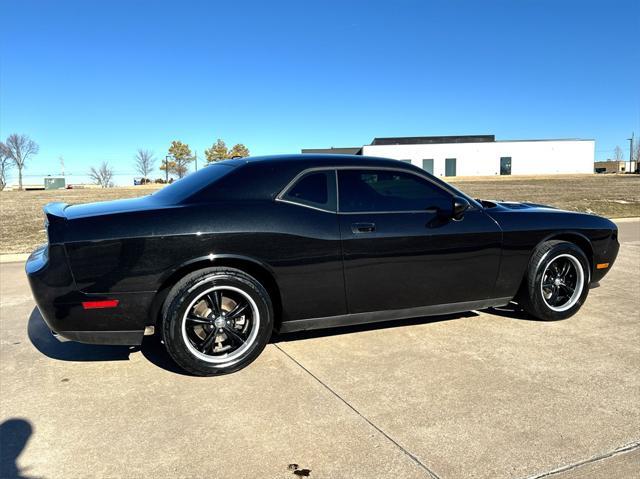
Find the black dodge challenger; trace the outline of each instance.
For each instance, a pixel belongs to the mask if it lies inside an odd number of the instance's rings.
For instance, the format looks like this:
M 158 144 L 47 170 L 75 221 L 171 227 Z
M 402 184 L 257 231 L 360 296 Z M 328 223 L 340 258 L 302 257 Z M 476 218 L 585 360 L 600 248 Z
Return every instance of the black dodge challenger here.
M 140 345 L 145 333 L 159 332 L 171 357 L 184 369 L 199 376 L 233 372 L 251 363 L 265 347 L 273 330 L 284 332 L 459 312 L 517 303 L 534 318 L 553 321 L 574 315 L 586 299 L 590 285 L 601 280 L 613 264 L 619 249 L 616 224 L 599 216 L 563 211 L 542 205 L 475 200 L 420 169 L 397 160 L 345 155 L 295 155 L 228 160 L 208 166 L 146 197 L 82 205 L 50 204 L 45 207 L 48 243 L 33 252 L 25 266 L 36 303 L 46 323 L 58 335 L 85 343 Z

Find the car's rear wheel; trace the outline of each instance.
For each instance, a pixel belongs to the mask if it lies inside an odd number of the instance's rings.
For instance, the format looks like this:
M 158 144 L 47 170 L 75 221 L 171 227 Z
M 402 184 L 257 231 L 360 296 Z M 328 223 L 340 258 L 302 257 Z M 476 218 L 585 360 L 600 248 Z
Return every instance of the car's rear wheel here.
M 163 309 L 162 335 L 168 352 L 177 364 L 190 373 L 198 375 L 215 375 L 234 372 L 250 364 L 261 352 L 269 341 L 273 326 L 273 310 L 268 293 L 258 281 L 240 270 L 222 267 L 214 267 L 197 271 L 186 276 L 175 285 L 168 296 Z
M 589 263 L 583 251 L 577 246 L 570 242 L 554 240 L 543 243 L 537 247 L 530 261 L 526 278 L 525 287 L 520 296 L 520 303 L 524 310 L 537 319 L 546 320 L 556 320 L 568 318 L 576 313 L 585 301 L 589 291 L 590 273 Z

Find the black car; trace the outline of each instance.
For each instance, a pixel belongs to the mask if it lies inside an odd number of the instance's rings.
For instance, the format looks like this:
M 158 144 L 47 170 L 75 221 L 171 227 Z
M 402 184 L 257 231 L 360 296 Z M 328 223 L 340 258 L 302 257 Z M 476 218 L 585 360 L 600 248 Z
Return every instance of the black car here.
M 160 332 L 170 356 L 187 371 L 203 376 L 236 371 L 253 361 L 267 344 L 273 330 L 286 332 L 466 311 L 505 305 L 514 301 L 535 318 L 546 320 L 564 319 L 577 312 L 587 297 L 590 285 L 601 280 L 614 263 L 619 247 L 616 224 L 604 218 L 533 204 L 475 200 L 418 168 L 396 160 L 346 155 L 296 155 L 229 160 L 213 164 L 147 197 L 81 205 L 50 204 L 45 207 L 48 244 L 35 250 L 25 267 L 40 312 L 52 331 L 74 341 L 105 344 L 140 344 L 145 332 Z

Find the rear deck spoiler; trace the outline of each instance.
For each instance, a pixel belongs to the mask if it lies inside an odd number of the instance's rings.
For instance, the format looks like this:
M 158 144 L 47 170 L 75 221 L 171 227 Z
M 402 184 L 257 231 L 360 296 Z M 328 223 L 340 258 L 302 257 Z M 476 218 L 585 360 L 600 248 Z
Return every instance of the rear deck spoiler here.
M 49 221 L 62 219 L 66 219 L 66 215 L 65 215 L 64 211 L 69 205 L 63 202 L 53 202 L 45 205 L 43 210 Z
M 43 210 L 46 218 L 45 223 L 45 228 L 47 231 L 48 238 L 50 243 L 54 243 L 61 242 L 62 238 L 62 232 L 66 223 L 67 219 L 66 215 L 64 211 L 69 205 L 63 202 L 52 202 L 54 203 L 49 203 L 43 207 Z

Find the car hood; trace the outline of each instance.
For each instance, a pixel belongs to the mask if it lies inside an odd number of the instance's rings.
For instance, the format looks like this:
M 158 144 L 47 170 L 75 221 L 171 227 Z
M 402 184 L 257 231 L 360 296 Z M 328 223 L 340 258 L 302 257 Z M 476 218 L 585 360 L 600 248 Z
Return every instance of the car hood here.
M 514 210 L 523 210 L 538 209 L 555 210 L 559 209 L 552 206 L 534 203 L 528 202 L 522 202 L 500 201 L 490 201 L 501 207 Z
M 591 224 L 599 224 L 603 227 L 614 229 L 616 228 L 615 224 L 608 219 L 599 216 L 593 213 L 567 210 L 558 208 L 552 206 L 528 202 L 495 201 L 485 200 L 479 200 L 489 214 L 493 212 L 499 213 L 503 213 L 507 212 L 516 214 L 531 215 L 544 215 L 547 219 L 554 217 L 566 218 L 570 217 L 575 220 L 579 217 Z

